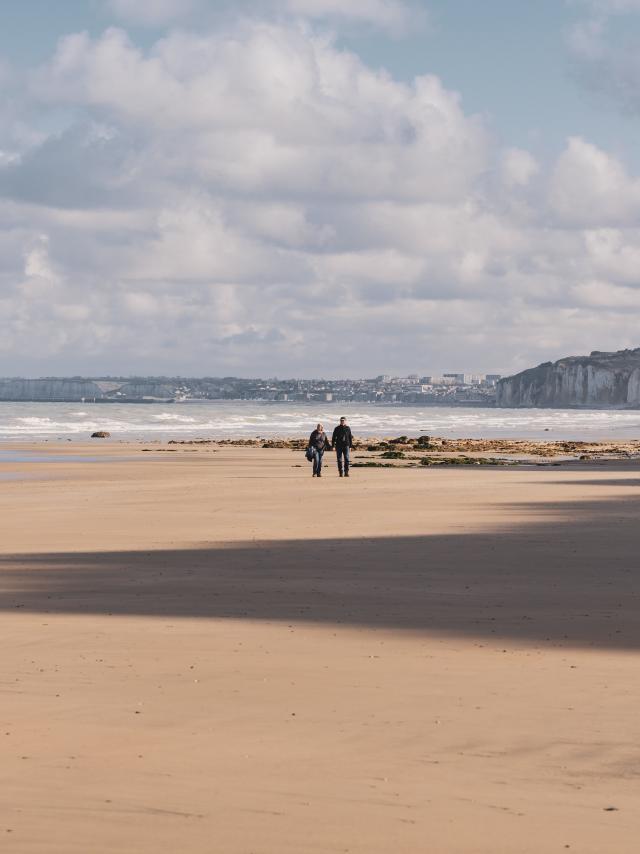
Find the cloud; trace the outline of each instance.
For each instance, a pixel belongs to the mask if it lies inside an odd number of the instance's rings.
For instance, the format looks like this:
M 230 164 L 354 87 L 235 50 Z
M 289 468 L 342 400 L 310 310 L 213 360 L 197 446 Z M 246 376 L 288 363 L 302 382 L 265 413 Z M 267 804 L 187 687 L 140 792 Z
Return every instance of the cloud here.
M 41 73 L 36 87 L 42 99 L 88 109 L 97 121 L 143 139 L 169 169 L 177 132 L 183 135 L 179 169 L 188 169 L 201 186 L 237 193 L 254 192 L 290 198 L 313 193 L 323 197 L 378 197 L 450 199 L 463 197 L 475 177 L 486 167 L 487 136 L 479 120 L 465 116 L 456 95 L 446 90 L 435 76 L 418 77 L 410 86 L 393 80 L 386 73 L 370 70 L 352 54 L 336 50 L 332 43 L 297 29 L 259 23 L 234 34 L 203 37 L 175 33 L 159 42 L 147 56 L 137 49 L 123 31 L 111 28 L 96 42 L 83 33 L 63 39 L 51 64 Z
M 601 283 L 612 286 L 622 285 L 634 287 L 640 287 L 640 250 L 639 246 L 640 228 L 630 228 L 624 229 L 602 228 L 586 232 L 584 240 L 588 267 Z
M 589 307 L 625 312 L 631 310 L 637 311 L 640 307 L 640 290 L 616 286 L 608 282 L 596 281 L 589 281 L 576 286 L 573 292 L 576 300 Z
M 504 148 L 480 119 L 466 112 L 461 97 L 432 74 L 406 83 L 368 65 L 307 22 L 244 16 L 208 32 L 169 31 L 145 48 L 123 29 L 111 28 L 95 39 L 82 32 L 65 36 L 47 65 L 28 76 L 20 113 L 7 105 L 0 147 L 14 153 L 0 163 L 0 372 L 142 372 L 339 375 L 413 370 L 442 370 L 454 364 L 501 372 L 570 351 L 631 345 L 637 333 L 628 308 L 634 304 L 639 241 L 640 184 L 621 161 L 582 138 L 572 138 L 551 168 L 523 148 Z M 67 117 L 62 127 L 40 131 L 54 115 Z
M 640 214 L 640 180 L 631 178 L 620 162 L 600 149 L 580 138 L 576 137 L 570 139 L 564 152 L 560 155 L 551 178 L 550 199 L 552 207 L 565 223 L 576 225 L 621 225 L 639 220 Z
M 536 160 L 530 152 L 522 149 L 510 148 L 503 153 L 501 165 L 501 174 L 503 182 L 508 188 L 521 187 L 525 187 L 530 184 L 531 180 L 540 172 L 540 167 Z

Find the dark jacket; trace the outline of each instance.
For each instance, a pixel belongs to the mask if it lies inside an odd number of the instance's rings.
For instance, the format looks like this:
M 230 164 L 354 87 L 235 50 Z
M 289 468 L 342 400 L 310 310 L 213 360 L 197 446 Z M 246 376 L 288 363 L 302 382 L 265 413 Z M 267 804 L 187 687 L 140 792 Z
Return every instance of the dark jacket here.
M 311 434 L 309 440 L 309 446 L 323 451 L 330 448 L 329 440 L 325 432 L 321 432 L 314 430 Z
M 332 446 L 337 449 L 352 448 L 353 446 L 353 438 L 351 430 L 348 425 L 339 425 L 334 428 L 332 439 Z

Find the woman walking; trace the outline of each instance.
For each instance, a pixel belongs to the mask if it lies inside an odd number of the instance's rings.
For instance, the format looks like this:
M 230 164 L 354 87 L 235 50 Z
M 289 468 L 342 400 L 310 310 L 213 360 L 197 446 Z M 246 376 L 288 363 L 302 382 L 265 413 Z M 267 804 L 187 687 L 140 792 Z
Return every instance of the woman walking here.
M 313 476 L 321 477 L 323 457 L 325 450 L 330 450 L 331 446 L 322 424 L 318 423 L 316 428 L 311 434 L 309 440 L 309 449 L 311 450 L 313 463 Z

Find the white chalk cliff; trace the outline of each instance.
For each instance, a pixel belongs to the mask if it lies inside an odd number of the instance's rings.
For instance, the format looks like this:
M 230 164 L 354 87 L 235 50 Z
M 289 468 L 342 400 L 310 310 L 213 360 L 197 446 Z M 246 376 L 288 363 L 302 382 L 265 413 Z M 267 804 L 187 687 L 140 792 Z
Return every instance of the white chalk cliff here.
M 497 388 L 497 407 L 579 407 L 602 408 L 627 408 L 640 407 L 640 348 L 613 352 L 594 351 L 588 356 L 563 358 L 554 363 L 548 362 L 499 381 Z

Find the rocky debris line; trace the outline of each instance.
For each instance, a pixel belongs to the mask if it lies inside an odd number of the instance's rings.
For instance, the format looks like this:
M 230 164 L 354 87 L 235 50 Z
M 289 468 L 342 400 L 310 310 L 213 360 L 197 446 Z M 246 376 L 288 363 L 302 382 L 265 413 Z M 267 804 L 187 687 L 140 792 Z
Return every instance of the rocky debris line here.
M 354 448 L 357 453 L 379 454 L 381 458 L 389 460 L 415 459 L 420 460 L 422 456 L 415 456 L 429 451 L 432 455 L 448 455 L 491 454 L 529 456 L 548 458 L 559 456 L 587 459 L 604 456 L 626 458 L 640 454 L 640 440 L 620 442 L 548 441 L 497 439 L 449 439 L 424 435 L 416 438 L 401 436 L 393 438 L 367 438 L 354 441 Z M 206 445 L 219 447 L 230 446 L 301 451 L 307 447 L 307 438 L 281 439 L 225 439 L 219 440 L 198 438 L 187 440 L 172 440 L 167 443 L 173 446 L 195 446 Z
M 272 449 L 282 449 L 303 450 L 307 447 L 308 441 L 304 439 L 268 439 L 256 438 L 254 439 L 222 439 L 218 440 L 210 439 L 176 440 L 170 440 L 168 444 L 179 445 L 207 445 L 226 446 L 249 447 L 258 447 Z
M 99 438 L 103 439 L 110 438 L 111 434 L 107 431 L 96 431 L 91 434 L 91 438 Z
M 281 449 L 304 450 L 308 445 L 308 439 L 273 440 L 266 440 L 261 443 L 261 447 L 272 449 Z
M 270 439 L 256 437 L 249 439 L 210 439 L 200 438 L 180 440 L 169 440 L 168 445 L 205 445 L 251 447 L 259 447 L 271 449 L 280 449 L 303 450 L 307 447 L 308 438 Z M 384 450 L 391 446 L 405 444 L 412 447 L 429 448 L 429 436 L 423 436 L 415 439 L 402 436 L 398 438 L 380 439 L 376 438 L 370 439 L 356 439 L 353 446 L 357 450 Z M 372 447 L 368 446 L 373 443 Z
M 395 468 L 399 467 L 391 463 L 385 463 L 372 460 L 365 460 L 367 461 L 356 462 L 352 462 L 351 465 L 352 468 Z
M 170 445 L 204 445 L 221 444 L 223 443 L 212 439 L 201 439 L 197 439 L 187 440 L 169 440 L 168 443 Z
M 498 458 L 470 457 L 462 455 L 456 456 L 417 456 L 407 457 L 403 452 L 392 452 L 380 455 L 380 459 L 387 459 L 402 460 L 399 464 L 368 459 L 351 463 L 354 467 L 369 468 L 387 468 L 433 466 L 514 466 L 526 461 L 506 460 Z
M 640 406 L 640 348 L 611 352 L 593 351 L 589 356 L 567 357 L 554 362 L 547 362 L 521 372 L 513 376 L 504 378 L 498 382 L 496 404 L 500 407 L 571 407 L 634 408 Z
M 625 457 L 640 452 L 640 441 L 634 441 L 619 443 L 575 441 L 545 441 L 496 439 L 492 440 L 472 439 L 461 439 L 457 440 L 442 440 L 441 448 L 449 452 L 483 453 L 490 452 L 506 454 L 521 454 L 544 457 L 565 456 L 598 456 L 602 454 Z
M 424 466 L 443 465 L 454 465 L 459 466 L 463 465 L 484 466 L 507 466 L 518 465 L 518 460 L 506 460 L 498 458 L 474 457 L 470 457 L 463 455 L 453 457 L 436 456 L 425 456 L 420 459 L 420 464 Z
M 640 453 L 640 440 L 634 440 L 622 443 L 573 441 L 545 441 L 498 439 L 447 439 L 435 437 L 421 437 L 417 439 L 409 439 L 400 436 L 398 439 L 380 440 L 366 444 L 366 450 L 379 453 L 388 458 L 392 458 L 391 454 L 404 453 L 412 451 L 428 450 L 440 453 L 492 453 L 547 457 L 564 456 L 573 456 L 586 458 L 603 455 L 626 457 Z

